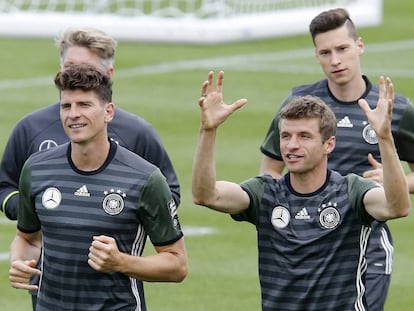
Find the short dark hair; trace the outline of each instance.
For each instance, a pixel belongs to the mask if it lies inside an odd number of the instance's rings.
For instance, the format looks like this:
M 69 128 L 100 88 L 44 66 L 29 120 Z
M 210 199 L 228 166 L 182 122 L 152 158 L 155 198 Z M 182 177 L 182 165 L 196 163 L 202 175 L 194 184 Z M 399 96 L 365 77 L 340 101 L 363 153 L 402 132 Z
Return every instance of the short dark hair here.
M 89 64 L 80 64 L 76 65 L 72 64 L 56 74 L 54 81 L 56 86 L 60 92 L 66 90 L 73 90 L 94 91 L 100 100 L 106 103 L 112 102 L 112 79 L 104 72 Z
M 309 30 L 314 44 L 316 35 L 330 31 L 341 27 L 346 24 L 349 34 L 349 36 L 355 40 L 358 39 L 358 36 L 356 28 L 347 10 L 341 8 L 338 8 L 325 11 L 313 18 L 309 26 Z
M 333 112 L 327 104 L 322 100 L 315 96 L 307 95 L 305 96 L 301 96 L 295 97 L 286 105 L 279 111 L 279 129 L 280 127 L 280 123 L 282 119 L 290 120 L 294 120 L 308 118 L 315 118 L 319 119 L 319 131 L 321 134 L 323 142 L 324 142 L 332 136 L 334 136 L 336 132 L 337 123 L 336 118 Z

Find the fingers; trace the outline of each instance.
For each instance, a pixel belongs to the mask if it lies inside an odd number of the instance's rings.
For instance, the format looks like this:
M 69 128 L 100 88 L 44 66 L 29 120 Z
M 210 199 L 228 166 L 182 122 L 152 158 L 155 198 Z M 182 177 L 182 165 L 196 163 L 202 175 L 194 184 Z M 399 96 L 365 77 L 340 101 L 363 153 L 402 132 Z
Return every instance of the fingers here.
M 394 87 L 392 82 L 390 78 L 388 76 L 386 79 L 387 96 L 388 110 L 388 114 L 391 115 L 392 113 L 393 106 L 394 102 Z
M 201 99 L 207 97 L 207 95 L 213 92 L 214 90 L 214 73 L 213 71 L 209 71 L 207 76 L 207 80 L 202 83 L 201 90 L 201 96 L 199 100 L 200 103 Z M 218 73 L 216 84 L 216 92 L 221 93 L 222 93 L 223 88 L 224 74 L 223 70 Z
M 233 112 L 234 111 L 237 110 L 241 108 L 246 104 L 247 104 L 247 99 L 243 98 L 241 99 L 239 99 L 232 104 L 232 105 L 234 108 Z
M 9 280 L 12 287 L 14 288 L 30 290 L 37 290 L 38 286 L 34 285 L 30 285 L 29 283 L 31 276 L 41 274 L 40 270 L 33 267 L 36 266 L 36 260 L 25 261 L 17 260 L 12 262 L 9 272 Z
M 368 161 L 370 165 L 374 168 L 381 168 L 382 166 L 382 164 L 375 159 L 371 153 L 369 153 L 368 156 Z
M 218 75 L 216 86 L 216 91 L 220 93 L 222 93 L 223 84 L 224 78 L 224 72 L 222 71 L 220 71 Z
M 394 87 L 392 82 L 390 78 L 389 77 L 383 78 L 385 77 L 381 76 L 379 82 L 379 98 L 380 102 L 381 100 L 385 103 L 392 106 L 393 105 L 394 97 Z
M 366 100 L 362 98 L 358 100 L 358 103 L 361 109 L 366 113 L 371 110 L 370 109 L 370 108 Z

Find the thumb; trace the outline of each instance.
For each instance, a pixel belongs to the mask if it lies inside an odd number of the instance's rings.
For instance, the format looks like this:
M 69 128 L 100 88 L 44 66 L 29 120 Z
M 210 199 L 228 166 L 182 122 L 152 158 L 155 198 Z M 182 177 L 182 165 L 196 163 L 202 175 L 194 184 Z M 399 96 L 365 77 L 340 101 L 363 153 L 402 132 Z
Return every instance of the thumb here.
M 247 104 L 247 99 L 243 98 L 241 99 L 239 99 L 232 104 L 233 110 L 233 111 L 237 110 L 241 108 L 246 104 Z
M 371 153 L 369 153 L 368 156 L 368 160 L 369 164 L 375 168 L 381 168 L 382 166 L 382 164 L 375 159 Z
M 371 110 L 370 109 L 370 108 L 366 100 L 362 98 L 358 100 L 358 103 L 361 109 L 366 113 Z
M 24 261 L 26 262 L 24 263 L 31 267 L 36 267 L 37 263 L 37 261 L 33 259 L 31 260 Z

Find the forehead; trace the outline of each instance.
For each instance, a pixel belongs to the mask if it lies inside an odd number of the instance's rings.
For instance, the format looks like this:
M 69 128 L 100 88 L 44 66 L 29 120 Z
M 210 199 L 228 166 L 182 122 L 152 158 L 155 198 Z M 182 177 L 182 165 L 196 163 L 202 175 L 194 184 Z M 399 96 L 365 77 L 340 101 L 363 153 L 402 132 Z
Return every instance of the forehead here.
M 63 56 L 62 63 L 63 66 L 67 66 L 69 64 L 77 64 L 86 63 L 90 64 L 99 68 L 103 68 L 102 62 L 100 57 L 89 49 L 85 47 L 79 46 L 73 46 L 68 48 Z
M 69 103 L 86 102 L 90 102 L 92 103 L 97 102 L 98 104 L 99 100 L 97 95 L 94 91 L 90 90 L 88 91 L 80 90 L 62 90 L 60 94 L 61 102 L 62 103 Z
M 353 38 L 350 36 L 348 28 L 344 25 L 340 27 L 323 33 L 321 33 L 316 35 L 314 39 L 316 50 L 328 49 L 343 45 L 351 44 L 355 42 Z
M 281 119 L 280 124 L 280 133 L 288 133 L 292 134 L 297 133 L 305 133 L 303 132 L 312 133 L 319 133 L 320 131 L 320 126 L 319 119 L 317 118 L 302 118 L 300 119 Z

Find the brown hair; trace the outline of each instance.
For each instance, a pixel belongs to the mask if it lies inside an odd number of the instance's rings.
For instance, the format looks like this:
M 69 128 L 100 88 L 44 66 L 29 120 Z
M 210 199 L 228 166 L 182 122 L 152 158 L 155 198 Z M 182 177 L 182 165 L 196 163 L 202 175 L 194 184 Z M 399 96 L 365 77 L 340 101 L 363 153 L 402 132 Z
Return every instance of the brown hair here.
M 295 97 L 286 105 L 279 111 L 279 129 L 281 120 L 285 119 L 290 120 L 294 120 L 308 118 L 315 118 L 319 119 L 319 131 L 321 134 L 323 142 L 335 135 L 337 123 L 336 118 L 333 112 L 328 105 L 319 98 L 314 96 L 307 95 L 305 96 Z
M 94 91 L 100 100 L 105 103 L 109 103 L 112 102 L 112 81 L 110 77 L 90 64 L 79 64 L 77 65 L 71 65 L 67 67 L 62 71 L 58 72 L 54 80 L 56 86 L 60 92 L 66 90 L 71 90 Z
M 348 28 L 349 36 L 355 40 L 357 40 L 358 36 L 356 28 L 353 22 L 350 17 L 349 13 L 345 9 L 341 8 L 337 8 L 335 9 L 327 10 L 314 17 L 309 26 L 309 30 L 314 44 L 316 35 L 330 31 L 342 27 L 344 24 Z

